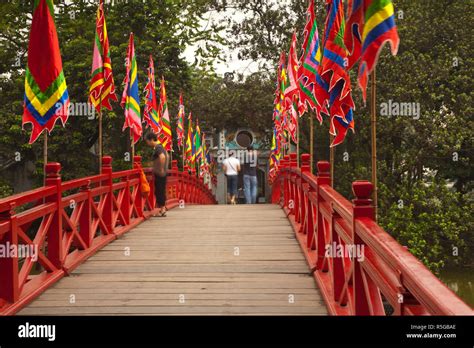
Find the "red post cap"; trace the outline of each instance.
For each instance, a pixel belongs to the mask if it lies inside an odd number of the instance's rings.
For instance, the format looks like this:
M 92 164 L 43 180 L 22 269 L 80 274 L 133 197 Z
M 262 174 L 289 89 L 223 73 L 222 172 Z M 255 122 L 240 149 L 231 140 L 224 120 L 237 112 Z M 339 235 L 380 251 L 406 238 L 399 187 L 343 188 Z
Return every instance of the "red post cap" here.
M 353 201 L 354 205 L 356 206 L 371 205 L 372 201 L 371 198 L 373 190 L 373 184 L 368 181 L 364 180 L 362 181 L 357 181 L 353 182 L 352 187 L 353 193 L 356 197 Z
M 330 171 L 330 163 L 326 161 L 318 161 L 317 163 L 318 175 L 320 176 L 324 176 L 329 175 Z
M 45 169 L 47 178 L 48 177 L 58 177 L 61 169 L 61 164 L 57 162 L 49 162 L 51 163 L 47 163 Z
M 112 157 L 110 156 L 103 156 L 102 159 L 102 166 L 105 167 L 110 167 L 112 163 Z

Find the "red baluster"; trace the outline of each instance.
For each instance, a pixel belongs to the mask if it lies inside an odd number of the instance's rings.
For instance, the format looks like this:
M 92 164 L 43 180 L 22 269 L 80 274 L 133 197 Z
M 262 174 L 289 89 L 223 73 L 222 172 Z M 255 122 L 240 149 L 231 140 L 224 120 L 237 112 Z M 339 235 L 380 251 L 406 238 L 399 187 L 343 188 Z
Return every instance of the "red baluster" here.
M 183 194 L 184 203 L 187 204 L 189 203 L 190 199 L 190 193 L 189 188 L 190 190 L 189 179 L 189 166 L 186 165 L 184 168 L 183 177 L 183 189 L 184 196 Z
M 289 155 L 285 155 L 282 161 L 281 162 L 281 171 L 283 190 L 283 208 L 288 207 L 288 203 L 290 199 L 289 196 L 289 181 L 288 183 L 289 177 L 288 173 L 289 163 Z
M 363 217 L 367 218 L 374 219 L 374 209 L 371 198 L 373 190 L 373 185 L 368 181 L 355 181 L 352 186 L 353 192 L 356 198 L 353 201 L 353 212 L 352 235 L 353 244 L 357 246 L 361 245 L 360 250 L 364 250 L 362 246 L 364 245 L 362 239 L 357 235 L 356 228 L 356 220 Z M 355 257 L 352 261 L 354 263 L 352 279 L 353 279 L 354 299 L 354 315 L 370 315 L 370 308 L 369 304 L 370 298 L 368 298 L 365 290 L 362 267 Z
M 2 300 L 13 303 L 19 299 L 18 268 L 18 257 L 0 257 L 0 302 Z M 16 219 L 13 209 L 14 207 L 14 203 L 6 203 L 0 207 L 0 224 L 9 223 L 9 230 L 3 234 L 0 234 L 0 242 L 5 245 L 9 244 L 12 245 L 18 245 L 18 241 Z
M 143 192 L 142 190 L 141 179 L 138 184 L 138 186 L 134 201 L 134 203 L 137 213 L 138 217 L 143 217 L 144 215 L 143 210 L 144 212 L 144 205 Z M 138 177 L 141 178 L 142 162 L 142 157 L 140 156 L 134 156 L 133 161 L 133 168 L 137 170 L 138 174 Z
M 92 221 L 92 206 L 94 203 L 91 191 L 91 187 L 90 186 L 91 182 L 89 179 L 85 184 L 85 185 L 80 188 L 80 192 L 85 193 L 87 196 L 86 200 L 83 201 L 83 205 L 81 210 L 81 214 L 79 218 L 79 223 L 80 229 L 79 234 L 88 249 L 91 246 L 93 238 L 92 227 L 91 225 Z M 79 242 L 79 249 L 81 246 Z
M 289 204 L 290 211 L 289 209 L 290 213 L 291 214 L 295 215 L 296 195 L 296 184 L 295 186 L 296 178 L 296 174 L 295 174 L 293 170 L 289 171 L 289 181 L 290 205 Z M 291 153 L 290 156 L 290 168 L 292 169 L 296 169 L 297 167 L 297 154 L 295 153 Z
M 102 174 L 107 176 L 102 182 L 102 186 L 107 186 L 108 191 L 105 195 L 105 201 L 102 216 L 105 225 L 108 231 L 103 231 L 107 234 L 111 234 L 114 232 L 113 219 L 113 198 L 112 165 L 112 157 L 108 156 L 104 156 L 102 159 Z
M 323 268 L 323 262 L 325 254 L 325 230 L 327 227 L 324 222 L 323 216 L 320 211 L 320 207 L 323 200 L 320 191 L 320 187 L 323 185 L 330 185 L 330 163 L 326 161 L 319 161 L 317 164 L 318 174 L 316 179 L 317 183 L 317 203 L 315 208 L 314 217 L 316 224 L 315 228 L 316 232 L 316 237 L 314 241 L 316 245 L 310 247 L 317 249 L 317 259 L 316 268 L 321 269 L 326 270 L 327 265 Z
M 54 186 L 56 189 L 54 194 L 45 198 L 45 203 L 50 203 L 54 202 L 56 205 L 56 209 L 48 233 L 48 259 L 52 262 L 55 267 L 60 268 L 62 267 L 67 250 L 63 250 L 63 244 L 62 240 L 63 234 L 62 211 L 62 196 L 60 171 L 61 167 L 60 163 L 52 162 L 54 163 L 47 163 L 45 168 L 46 174 L 45 186 Z
M 302 175 L 310 172 L 310 154 L 302 154 L 301 159 L 301 173 L 299 189 L 299 201 L 298 220 L 301 224 L 299 232 L 301 233 L 305 232 L 306 224 L 306 217 L 307 205 L 309 204 L 307 194 L 308 189 L 308 185 L 304 179 Z

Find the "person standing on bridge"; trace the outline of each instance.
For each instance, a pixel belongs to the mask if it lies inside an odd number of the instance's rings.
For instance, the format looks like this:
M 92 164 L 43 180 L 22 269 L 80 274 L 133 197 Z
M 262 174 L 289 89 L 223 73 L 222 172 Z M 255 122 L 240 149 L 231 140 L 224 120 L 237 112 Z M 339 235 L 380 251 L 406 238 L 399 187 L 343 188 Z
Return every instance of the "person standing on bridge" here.
M 247 205 L 248 204 L 255 204 L 257 200 L 257 157 L 257 152 L 252 145 L 247 148 L 247 154 L 245 162 L 243 166 L 243 172 L 244 192 Z
M 159 142 L 157 134 L 150 132 L 145 137 L 146 144 L 153 149 L 153 153 L 152 157 L 153 161 L 153 171 L 155 182 L 155 192 L 156 202 L 159 209 L 158 216 L 165 217 L 167 209 L 166 206 L 166 184 L 167 180 L 168 160 L 168 155 L 161 142 Z
M 236 204 L 236 197 L 238 186 L 238 174 L 241 169 L 239 159 L 234 156 L 234 151 L 229 151 L 229 157 L 223 161 L 223 169 L 225 174 L 227 178 L 227 183 L 228 201 L 232 204 Z

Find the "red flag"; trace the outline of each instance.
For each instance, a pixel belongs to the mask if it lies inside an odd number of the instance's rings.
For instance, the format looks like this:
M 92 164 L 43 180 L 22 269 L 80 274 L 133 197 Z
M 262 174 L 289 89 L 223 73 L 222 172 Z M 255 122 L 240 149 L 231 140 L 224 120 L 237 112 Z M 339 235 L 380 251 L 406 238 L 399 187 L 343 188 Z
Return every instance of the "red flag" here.
M 176 127 L 177 137 L 178 147 L 181 148 L 184 144 L 184 123 L 185 111 L 182 92 L 179 98 L 179 109 L 177 119 L 177 129 Z
M 29 143 L 33 143 L 45 129 L 50 133 L 59 119 L 64 127 L 69 115 L 69 97 L 66 82 L 63 71 L 58 39 L 54 21 L 53 4 L 51 0 L 38 0 L 35 4 L 31 26 L 28 50 L 28 63 L 25 76 L 25 85 L 24 108 L 22 122 L 23 126 L 28 123 L 32 123 L 32 130 Z
M 151 54 L 149 58 L 148 79 L 147 84 L 145 88 L 146 101 L 143 116 L 145 122 L 147 126 L 151 127 L 154 133 L 157 134 L 161 131 L 161 125 L 158 110 L 158 106 L 156 96 L 155 84 L 154 63 Z
M 115 92 L 115 88 L 112 70 L 112 64 L 110 56 L 109 45 L 103 6 L 103 0 L 100 0 L 96 18 L 96 29 L 93 54 L 92 77 L 90 82 L 89 101 L 99 113 L 101 106 L 111 110 L 110 100 L 118 101 Z

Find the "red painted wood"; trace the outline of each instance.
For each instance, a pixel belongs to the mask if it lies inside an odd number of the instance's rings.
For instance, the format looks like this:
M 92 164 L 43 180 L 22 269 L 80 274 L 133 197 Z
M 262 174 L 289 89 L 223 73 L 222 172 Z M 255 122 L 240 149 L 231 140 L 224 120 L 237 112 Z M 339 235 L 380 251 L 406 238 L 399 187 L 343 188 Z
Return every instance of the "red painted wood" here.
M 408 251 L 398 243 L 374 221 L 374 208 L 371 201 L 372 183 L 365 181 L 357 181 L 353 183 L 354 199 L 351 203 L 330 186 L 330 164 L 326 162 L 317 162 L 318 175 L 311 174 L 307 168 L 307 154 L 302 155 L 302 168 L 297 168 L 295 154 L 285 156 L 281 161 L 278 172 L 272 184 L 272 202 L 281 205 L 287 215 L 313 274 L 330 314 L 335 315 L 385 315 L 385 307 L 392 306 L 395 315 L 474 315 L 474 311 L 436 277 L 418 260 Z M 342 247 L 359 247 L 363 257 L 334 257 L 326 254 L 327 248 L 331 247 L 333 242 Z M 293 208 L 288 203 L 297 198 L 298 202 Z
M 149 167 L 144 169 L 152 191 L 147 197 L 143 197 L 139 178 L 141 167 L 141 156 L 134 156 L 134 169 L 118 172 L 112 171 L 112 158 L 106 155 L 102 160 L 102 173 L 99 175 L 62 182 L 60 174 L 61 167 L 60 163 L 48 163 L 46 167 L 47 179 L 44 187 L 5 198 L 0 200 L 0 243 L 10 243 L 17 246 L 21 243 L 38 246 L 39 258 L 35 263 L 31 258 L 25 259 L 20 269 L 18 257 L 0 258 L 0 315 L 13 315 L 61 278 L 69 273 L 93 254 L 122 234 L 135 227 L 156 212 L 153 176 Z M 217 204 L 215 197 L 199 178 L 194 175 L 180 173 L 174 160 L 169 174 L 167 207 L 174 208 L 181 199 L 190 204 Z M 34 275 L 29 274 L 33 268 L 41 265 L 41 270 Z M 14 211 L 18 208 L 22 208 L 21 214 Z M 33 231 L 32 226 L 40 225 Z M 40 224 L 32 224 L 40 219 Z M 27 236 L 34 234 L 31 239 Z

